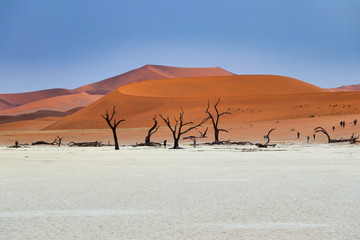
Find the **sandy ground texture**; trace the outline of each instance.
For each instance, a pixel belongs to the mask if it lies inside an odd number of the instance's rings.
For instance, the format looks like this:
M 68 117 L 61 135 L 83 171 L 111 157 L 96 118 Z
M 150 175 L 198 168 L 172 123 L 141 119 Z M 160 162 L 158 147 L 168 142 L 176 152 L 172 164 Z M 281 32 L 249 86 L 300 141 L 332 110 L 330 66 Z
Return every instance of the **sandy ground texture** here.
M 180 151 L 162 148 L 126 147 L 114 152 L 112 147 L 90 148 L 52 147 L 32 147 L 17 149 L 0 147 L 0 239 L 9 240 L 20 239 L 239 239 L 357 239 L 360 235 L 360 149 L 358 145 L 340 144 L 288 144 L 260 150 L 252 146 L 220 147 L 199 146 L 195 148 L 188 146 Z

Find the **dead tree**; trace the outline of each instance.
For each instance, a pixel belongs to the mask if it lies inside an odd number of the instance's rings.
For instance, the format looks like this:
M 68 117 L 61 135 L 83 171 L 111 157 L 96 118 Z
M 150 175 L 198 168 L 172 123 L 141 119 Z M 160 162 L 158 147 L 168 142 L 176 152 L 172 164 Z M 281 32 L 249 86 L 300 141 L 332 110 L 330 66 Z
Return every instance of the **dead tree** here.
M 59 138 L 61 137 L 57 136 L 57 143 L 59 147 L 61 146 L 61 142 L 63 138 L 64 137 Z
M 218 109 L 217 107 L 220 101 L 220 99 L 219 97 L 214 107 L 216 113 L 214 114 L 212 114 L 209 110 L 209 100 L 208 103 L 207 108 L 205 112 L 206 113 L 208 114 L 208 119 L 211 119 L 214 130 L 214 135 L 215 139 L 214 143 L 219 143 L 219 135 L 220 131 L 227 132 L 228 134 L 228 131 L 224 129 L 220 129 L 218 126 L 220 117 L 226 114 L 232 114 L 229 112 L 225 112 L 219 113 Z
M 32 146 L 39 145 L 56 145 L 57 143 L 57 139 L 55 138 L 53 142 L 39 141 L 32 143 Z
M 150 140 L 151 136 L 155 133 L 156 133 L 160 126 L 160 124 L 158 127 L 158 123 L 156 119 L 156 115 L 152 118 L 154 122 L 154 123 L 152 127 L 150 128 L 146 137 L 145 138 L 145 145 L 147 146 L 151 146 L 152 144 Z
M 314 130 L 317 134 L 317 132 L 321 132 L 325 134 L 326 135 L 328 139 L 328 143 L 332 143 L 347 142 L 354 143 L 359 142 L 356 140 L 360 137 L 359 136 L 355 136 L 354 132 L 351 137 L 348 139 L 342 139 L 344 138 L 338 139 L 331 139 L 330 135 L 327 132 L 324 128 L 320 127 L 316 127 Z
M 270 140 L 270 135 L 273 130 L 275 130 L 275 128 L 274 128 L 272 129 L 271 129 L 265 137 L 267 140 L 267 142 L 265 144 L 257 143 L 255 145 L 262 148 L 267 148 L 268 146 L 273 147 L 277 146 L 275 145 L 277 144 L 269 144 Z
M 200 138 L 208 138 L 206 136 L 208 129 L 208 128 L 207 126 L 204 132 L 199 131 L 200 135 L 199 139 Z
M 73 142 L 73 141 L 69 143 L 70 148 L 71 147 L 75 146 L 80 147 L 100 147 L 102 146 L 101 142 L 96 141 L 94 142 Z
M 109 113 L 107 109 L 106 108 L 105 114 L 101 115 L 104 120 L 106 120 L 107 123 L 111 129 L 113 134 L 115 146 L 115 150 L 119 150 L 119 146 L 117 136 L 116 130 L 117 126 L 122 122 L 126 120 L 122 119 L 118 121 L 114 118 L 116 111 L 116 106 L 113 106 L 113 109 L 111 115 Z
M 185 130 L 182 130 L 183 127 L 194 123 L 192 122 L 184 122 L 183 115 L 184 117 L 184 112 L 182 108 L 181 111 L 179 115 L 179 118 L 174 117 L 175 124 L 173 128 L 172 126 L 169 117 L 164 118 L 161 113 L 160 116 L 168 127 L 171 130 L 174 141 L 174 144 L 173 149 L 179 149 L 179 142 L 181 135 L 182 135 L 194 129 L 195 129 L 203 124 L 207 121 L 207 118 L 203 119 L 199 124 L 189 127 Z

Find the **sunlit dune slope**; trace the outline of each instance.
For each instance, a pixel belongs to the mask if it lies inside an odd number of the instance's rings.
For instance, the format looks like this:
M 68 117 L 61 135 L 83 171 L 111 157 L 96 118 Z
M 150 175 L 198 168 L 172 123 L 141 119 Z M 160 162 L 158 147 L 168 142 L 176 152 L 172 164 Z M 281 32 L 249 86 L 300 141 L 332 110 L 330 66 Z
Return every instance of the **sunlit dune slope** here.
M 318 116 L 341 115 L 360 113 L 360 92 L 338 93 L 331 93 L 326 92 L 320 93 L 282 95 L 248 96 L 222 97 L 219 107 L 220 111 L 230 111 L 232 115 L 227 115 L 221 120 L 225 123 L 236 123 L 286 119 L 309 118 Z M 212 106 L 216 101 L 216 98 L 203 97 L 199 98 L 186 97 L 188 98 L 147 97 L 126 95 L 116 90 L 115 90 L 91 105 L 47 127 L 48 130 L 57 129 L 91 129 L 108 128 L 107 123 L 100 117 L 107 109 L 111 110 L 115 105 L 117 110 L 116 118 L 119 119 L 123 118 L 127 120 L 120 126 L 126 128 L 131 127 L 149 127 L 152 123 L 152 116 L 161 113 L 165 116 L 178 116 L 179 112 L 183 109 L 185 113 L 185 119 L 192 121 L 201 121 L 205 116 L 205 110 L 209 99 Z
M 80 87 L 75 90 L 92 94 L 106 94 L 117 88 L 126 84 L 148 80 L 158 79 L 173 78 L 187 77 L 210 76 L 222 76 L 233 75 L 233 74 L 219 67 L 209 68 L 188 68 L 174 67 L 155 65 L 147 65 L 133 70 L 98 82 Z
M 159 80 L 150 81 L 146 85 L 139 83 L 121 87 L 76 113 L 61 120 L 45 129 L 88 129 L 107 128 L 106 122 L 100 117 L 107 109 L 111 110 L 113 106 L 117 107 L 117 119 L 123 118 L 127 120 L 120 127 L 146 127 L 151 125 L 153 115 L 161 113 L 165 116 L 178 115 L 182 107 L 185 112 L 185 118 L 191 121 L 199 121 L 206 116 L 205 109 L 209 99 L 211 105 L 215 103 L 217 97 L 221 97 L 220 110 L 230 111 L 232 115 L 224 117 L 224 122 L 235 123 L 281 119 L 291 119 L 333 115 L 352 114 L 360 112 L 360 92 L 338 93 L 329 93 L 322 89 L 295 79 L 282 77 L 278 77 L 264 85 L 259 84 L 266 80 L 260 80 L 261 76 L 247 77 L 242 85 L 236 81 L 241 82 L 241 75 L 237 79 L 230 76 L 226 92 L 222 87 L 226 78 L 210 78 L 206 85 L 206 78 L 190 78 L 194 81 L 202 84 L 191 84 L 188 78 L 168 80 L 169 88 L 165 86 L 167 81 Z M 187 92 L 182 93 L 176 88 L 172 88 L 177 81 L 186 85 Z M 258 84 L 256 88 L 246 88 L 251 83 Z M 156 90 L 156 86 L 161 86 L 162 91 Z M 156 94 L 148 90 L 153 88 Z M 152 94 L 155 96 L 147 96 Z
M 49 90 L 45 90 L 30 92 L 23 93 L 5 94 L 0 94 L 0 111 L 8 109 L 39 100 L 63 95 L 68 95 L 72 94 L 77 93 L 77 91 L 65 89 L 47 89 Z
M 165 79 L 147 81 L 126 85 L 119 88 L 119 91 L 128 95 L 154 97 L 214 97 L 237 96 L 271 95 L 286 94 L 295 94 L 308 93 L 325 92 L 325 90 L 316 86 L 304 82 L 296 79 L 282 76 L 268 75 L 236 75 L 232 76 L 210 77 L 195 77 L 187 78 Z
M 84 92 L 76 94 L 69 95 L 57 96 L 36 101 L 6 110 L 0 111 L 0 115 L 17 115 L 35 112 L 41 110 L 48 110 L 59 111 L 63 112 L 74 108 L 86 106 L 94 102 L 103 95 L 91 95 Z

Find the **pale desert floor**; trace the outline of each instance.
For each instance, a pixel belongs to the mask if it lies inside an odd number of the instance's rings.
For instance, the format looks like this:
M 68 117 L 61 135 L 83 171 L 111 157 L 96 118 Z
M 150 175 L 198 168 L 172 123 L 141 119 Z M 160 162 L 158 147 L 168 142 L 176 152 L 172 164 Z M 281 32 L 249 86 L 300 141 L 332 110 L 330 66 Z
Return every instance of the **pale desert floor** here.
M 288 144 L 260 150 L 252 146 L 213 147 L 201 146 L 175 150 L 160 148 L 140 148 L 126 147 L 114 152 L 112 147 L 91 148 L 51 147 L 33 147 L 17 149 L 0 147 L 0 239 L 9 240 L 18 239 L 212 239 L 357 239 L 360 235 L 360 149 L 359 145 L 341 144 Z

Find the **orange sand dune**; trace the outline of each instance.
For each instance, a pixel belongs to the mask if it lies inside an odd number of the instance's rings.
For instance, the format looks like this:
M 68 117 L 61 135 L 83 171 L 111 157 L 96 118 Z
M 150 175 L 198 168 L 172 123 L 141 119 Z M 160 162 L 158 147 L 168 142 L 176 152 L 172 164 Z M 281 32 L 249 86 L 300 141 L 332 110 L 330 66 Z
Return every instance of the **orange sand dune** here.
M 47 89 L 49 90 L 45 90 L 30 92 L 23 93 L 5 94 L 0 94 L 0 111 L 3 110 L 9 109 L 15 107 L 28 103 L 52 97 L 64 95 L 68 95 L 76 93 L 77 91 L 65 89 Z
M 156 65 L 146 65 L 139 68 L 98 82 L 80 87 L 75 90 L 83 92 L 83 91 L 87 92 L 91 94 L 102 94 L 104 95 L 121 86 L 126 84 L 148 80 L 159 79 L 172 78 L 187 77 L 210 76 L 224 76 L 233 75 L 233 74 L 219 67 L 211 68 L 188 68 L 172 67 Z
M 221 111 L 230 111 L 232 114 L 223 118 L 225 123 L 235 123 L 290 119 L 307 118 L 322 116 L 354 114 L 360 113 L 360 92 L 340 93 L 329 93 L 324 93 L 301 94 L 291 95 L 255 96 L 222 97 L 219 107 Z M 107 109 L 112 109 L 113 106 L 117 105 L 117 118 L 123 118 L 127 120 L 120 126 L 127 128 L 146 127 L 152 124 L 151 116 L 161 113 L 166 116 L 178 115 L 181 108 L 184 109 L 186 119 L 190 121 L 199 121 L 206 116 L 204 112 L 209 98 L 163 98 L 143 97 L 126 95 L 117 90 L 112 92 L 96 102 L 74 114 L 69 116 L 46 128 L 47 129 L 92 129 L 107 128 L 106 122 L 99 116 Z M 217 98 L 210 98 L 211 105 L 215 102 Z
M 333 92 L 337 92 L 352 91 L 360 91 L 360 84 L 355 84 L 357 85 L 349 85 L 343 86 L 336 88 L 329 89 L 329 91 Z
M 106 122 L 99 116 L 107 109 L 112 109 L 116 104 L 118 111 L 118 118 L 127 119 L 121 126 L 126 128 L 151 126 L 151 116 L 161 113 L 170 116 L 178 114 L 182 107 L 188 120 L 199 121 L 206 116 L 204 112 L 209 98 L 212 104 L 216 101 L 215 94 L 222 99 L 220 109 L 232 112 L 231 116 L 224 117 L 224 122 L 235 123 L 281 119 L 290 119 L 332 115 L 354 114 L 360 112 L 360 92 L 338 93 L 329 93 L 322 89 L 295 79 L 276 76 L 244 76 L 236 76 L 234 77 L 172 79 L 167 81 L 157 80 L 132 84 L 121 87 L 76 113 L 61 120 L 45 129 L 90 129 L 107 128 Z M 177 89 L 186 86 L 187 92 L 182 93 Z M 257 84 L 255 89 L 252 84 Z M 156 96 L 145 96 L 152 94 Z M 284 94 L 289 92 L 293 94 Z M 206 91 L 202 92 L 205 87 Z
M 266 95 L 291 94 L 325 92 L 325 90 L 318 87 L 293 78 L 271 75 L 238 75 L 234 76 L 208 77 L 200 77 L 168 79 L 153 80 L 130 84 L 120 87 L 119 91 L 125 94 L 136 96 L 159 97 L 208 97 L 243 96 Z
M 102 95 L 91 95 L 84 92 L 82 93 L 68 95 L 58 96 L 44 99 L 36 101 L 6 110 L 0 111 L 0 115 L 17 115 L 35 112 L 41 110 L 46 110 L 59 111 L 63 112 L 79 107 L 84 107 L 94 102 L 98 99 L 102 97 Z

